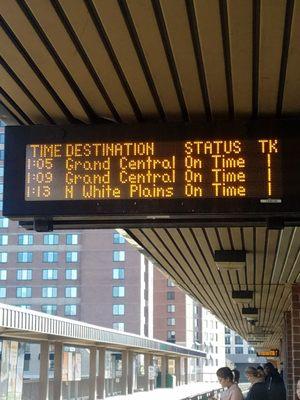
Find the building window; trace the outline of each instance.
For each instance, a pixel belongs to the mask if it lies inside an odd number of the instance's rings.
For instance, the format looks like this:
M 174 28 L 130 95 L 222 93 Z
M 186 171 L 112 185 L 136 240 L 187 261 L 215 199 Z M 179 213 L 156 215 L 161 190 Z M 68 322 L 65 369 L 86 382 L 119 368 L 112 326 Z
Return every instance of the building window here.
M 65 274 L 65 279 L 68 280 L 77 280 L 78 278 L 78 273 L 77 269 L 66 269 Z
M 225 336 L 225 345 L 230 345 L 231 343 L 231 337 L 229 336 Z
M 225 354 L 231 354 L 231 348 L 229 347 L 225 347 Z
M 167 279 L 167 286 L 170 287 L 174 287 L 175 285 L 173 281 L 171 280 L 173 279 Z
M 175 292 L 167 292 L 167 300 L 175 300 Z
M 5 136 L 2 132 L 2 134 L 0 134 L 0 144 L 4 144 L 5 140 Z
M 123 244 L 125 243 L 125 239 L 122 235 L 118 233 L 114 233 L 113 236 L 113 243 L 116 244 Z
M 4 160 L 4 151 L 2 148 L 0 151 L 0 160 Z
M 121 331 L 124 331 L 125 327 L 123 322 L 114 322 L 113 325 L 113 329 Z
M 124 315 L 125 311 L 125 307 L 124 304 L 114 304 L 113 307 L 113 315 Z
M 168 326 L 172 326 L 175 325 L 175 318 L 168 318 L 167 320 L 167 324 Z
M 3 201 L 0 201 L 0 210 L 3 210 Z
M 243 338 L 237 335 L 235 337 L 235 344 L 238 345 L 243 345 Z
M 248 350 L 248 354 L 255 354 L 255 351 L 253 347 L 249 347 Z
M 48 314 L 52 315 L 56 315 L 57 313 L 57 305 L 54 305 L 48 304 L 46 305 L 42 305 L 41 307 L 41 311 Z
M 0 269 L 0 280 L 7 280 L 7 270 L 3 269 Z
M 58 278 L 58 270 L 56 269 L 43 269 L 42 275 L 42 279 L 45 280 L 57 280 Z
M 176 306 L 172 304 L 168 304 L 167 307 L 167 311 L 170 313 L 174 313 L 176 310 Z
M 28 298 L 32 297 L 32 288 L 30 287 L 18 287 L 16 290 L 16 297 L 19 298 Z
M 58 262 L 58 252 L 43 252 L 43 262 L 48 263 L 53 263 Z
M 167 333 L 167 340 L 168 342 L 172 342 L 175 343 L 176 339 L 176 332 L 173 330 L 168 330 Z
M 6 263 L 7 261 L 8 255 L 9 254 L 5 252 L 1 252 L 0 255 L 0 263 Z
M 225 327 L 225 334 L 230 334 L 230 329 L 227 327 Z
M 77 305 L 65 305 L 64 312 L 65 316 L 76 316 L 77 314 Z
M 16 279 L 19 280 L 32 280 L 32 269 L 18 269 L 16 275 Z
M 33 259 L 33 253 L 31 252 L 21 252 L 17 253 L 17 261 L 20 263 L 31 263 Z
M 243 347 L 235 347 L 235 354 L 243 354 Z
M 4 167 L 2 166 L 0 166 L 0 177 L 3 177 L 4 175 Z
M 23 309 L 31 309 L 31 306 L 26 304 L 20 304 L 19 307 Z
M 44 245 L 58 245 L 59 243 L 59 235 L 57 234 L 45 234 L 43 238 L 43 241 Z
M 19 234 L 18 237 L 18 244 L 21 245 L 33 245 L 34 241 L 34 236 L 31 234 Z
M 124 261 L 125 261 L 125 251 L 113 251 L 113 261 L 117 262 Z
M 78 260 L 78 252 L 66 252 L 66 262 L 69 263 L 77 262 Z
M 76 298 L 77 296 L 77 287 L 66 287 L 65 290 L 65 297 L 68 298 Z
M 67 234 L 66 237 L 66 244 L 69 245 L 77 245 L 78 243 L 78 234 Z
M 42 290 L 42 297 L 45 298 L 56 298 L 57 296 L 57 287 L 43 287 Z
M 113 286 L 113 297 L 124 297 L 125 295 L 125 287 L 123 286 Z
M 0 287 L 0 298 L 6 298 L 6 288 L 4 287 Z
M 7 228 L 9 224 L 9 222 L 8 218 L 2 217 L 0 217 L 0 228 Z
M 7 245 L 8 243 L 8 235 L 0 235 L 0 245 Z
M 113 279 L 124 279 L 125 277 L 125 269 L 123 268 L 114 268 L 113 271 Z
M 3 194 L 3 184 L 0 184 L 0 194 Z

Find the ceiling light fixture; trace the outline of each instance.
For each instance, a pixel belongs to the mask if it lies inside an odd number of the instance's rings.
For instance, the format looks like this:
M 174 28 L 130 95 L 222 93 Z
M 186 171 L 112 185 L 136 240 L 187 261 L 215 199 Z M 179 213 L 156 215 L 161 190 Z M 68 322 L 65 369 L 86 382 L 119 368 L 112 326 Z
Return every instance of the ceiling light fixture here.
M 235 270 L 244 268 L 246 264 L 246 252 L 244 251 L 228 250 L 216 250 L 214 254 L 214 261 L 215 261 L 218 268 L 219 269 Z
M 232 291 L 232 298 L 235 302 L 244 304 L 245 303 L 250 303 L 253 298 L 253 291 L 243 290 L 239 290 L 235 291 Z

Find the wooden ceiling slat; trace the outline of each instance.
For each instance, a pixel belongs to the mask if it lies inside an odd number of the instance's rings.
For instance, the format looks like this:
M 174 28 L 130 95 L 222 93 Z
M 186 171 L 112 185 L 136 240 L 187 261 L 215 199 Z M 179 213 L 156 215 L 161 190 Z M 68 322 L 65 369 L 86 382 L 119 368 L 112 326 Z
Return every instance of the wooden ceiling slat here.
M 260 30 L 259 69 L 259 114 L 272 114 L 276 113 L 276 109 L 280 71 L 282 51 L 286 4 L 286 0 L 280 0 L 278 1 L 270 0 L 261 1 L 260 15 L 261 19 Z
M 205 2 L 194 2 L 195 6 L 195 11 L 198 24 L 198 30 L 202 52 L 208 92 L 211 109 L 213 115 L 228 113 L 228 104 L 226 82 L 224 57 L 219 2 L 218 0 L 212 0 Z
M 290 238 L 290 242 L 288 245 L 285 262 L 281 269 L 280 274 L 277 279 L 278 282 L 283 283 L 287 282 L 288 283 L 293 283 L 296 275 L 292 272 L 295 270 L 295 261 L 300 250 L 300 230 L 298 227 L 294 227 L 296 228 L 293 228 L 292 234 Z M 274 280 L 276 279 L 274 276 Z M 297 274 L 297 269 L 296 272 Z
M 150 91 L 134 47 L 129 34 L 119 6 L 116 0 L 105 1 L 93 0 L 94 6 L 109 38 L 110 42 L 117 57 L 120 65 L 127 79 L 131 89 L 140 108 L 143 116 L 146 116 L 154 118 L 159 118 L 158 111 Z
M 96 28 L 84 3 L 85 2 L 77 2 L 76 7 L 74 7 L 74 0 L 62 0 L 60 3 L 64 10 L 77 35 L 79 40 L 84 48 L 94 68 L 101 80 L 111 100 L 115 106 L 123 122 L 135 121 L 136 119 L 134 112 L 115 69 L 111 59 L 108 54 L 103 43 L 100 39 Z
M 232 77 L 234 104 L 235 113 L 240 115 L 251 114 L 252 110 L 252 27 L 253 23 L 252 18 L 252 1 L 238 0 L 229 0 L 227 2 L 229 26 L 230 42 Z
M 113 116 L 88 70 L 86 65 L 82 59 L 74 43 L 67 32 L 60 19 L 50 2 L 42 2 L 38 0 L 27 0 L 28 6 L 54 48 L 57 54 L 74 81 L 78 88 L 76 88 L 77 92 L 81 92 L 88 107 L 94 112 L 95 116 L 113 119 Z
M 33 122 L 37 124 L 49 124 L 48 120 L 44 117 L 40 111 L 32 102 L 2 66 L 0 66 L 0 80 L 2 84 L 3 89 L 10 94 L 10 96 Z
M 179 103 L 166 56 L 158 27 L 155 18 L 154 12 L 150 2 L 146 0 L 138 2 L 134 0 L 129 0 L 127 3 L 130 11 L 142 46 L 146 57 L 158 92 L 168 120 L 172 121 L 181 119 L 181 112 Z
M 300 112 L 300 74 L 299 70 L 300 60 L 299 42 L 300 32 L 300 2 L 295 0 L 294 5 L 294 9 L 291 30 L 290 42 L 288 54 L 286 74 L 285 85 L 283 97 L 283 114 L 294 114 Z
M 275 283 L 280 281 L 280 277 L 283 272 L 289 249 L 294 228 L 288 227 L 287 227 L 282 230 L 281 230 L 279 239 L 278 248 L 278 249 L 272 272 L 271 283 Z
M 17 118 L 20 122 L 21 123 L 25 125 L 27 124 L 27 122 L 19 112 L 18 110 L 13 107 L 1 93 L 0 94 L 0 100 L 3 104 L 5 108 Z
M 80 121 L 87 122 L 88 118 L 77 98 L 48 51 L 41 41 L 30 23 L 17 4 L 15 0 L 11 0 L 8 2 L 2 2 L 1 7 L 2 16 L 13 31 L 33 60 L 47 79 L 56 92 L 69 109 L 72 110 L 72 115 Z
M 0 41 L 2 45 L 2 55 L 5 60 L 13 70 L 26 87 L 30 89 L 31 94 L 37 99 L 39 99 L 41 105 L 52 117 L 55 122 L 65 124 L 67 121 L 66 117 L 57 104 L 30 67 L 25 60 L 11 42 L 5 33 L 1 28 L 0 31 Z
M 186 8 L 185 1 L 181 0 L 175 2 L 171 2 L 167 0 L 161 0 L 160 2 L 173 53 L 180 81 L 185 102 L 190 120 L 201 119 L 204 115 L 204 107 L 201 89 L 193 47 L 188 17 Z
M 244 239 L 245 243 L 246 259 L 246 270 L 248 286 L 248 289 L 253 291 L 254 289 L 254 284 L 253 286 L 254 278 L 254 245 L 253 240 L 254 232 L 254 228 L 252 228 L 246 227 L 248 228 L 243 228 Z
M 233 248 L 235 250 L 245 250 L 244 247 L 242 237 L 242 231 L 240 227 L 230 227 L 230 232 L 232 240 Z M 236 290 L 240 289 L 241 290 L 247 290 L 247 262 L 245 266 L 246 267 L 241 270 L 236 272 L 238 283 L 241 286 Z

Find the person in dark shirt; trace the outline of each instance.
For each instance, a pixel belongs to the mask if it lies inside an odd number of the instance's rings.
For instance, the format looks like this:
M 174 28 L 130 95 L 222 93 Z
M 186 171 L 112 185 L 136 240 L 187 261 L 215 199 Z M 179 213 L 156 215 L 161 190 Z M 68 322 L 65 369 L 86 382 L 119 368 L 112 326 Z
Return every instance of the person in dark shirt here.
M 260 370 L 254 367 L 248 367 L 245 372 L 247 378 L 251 384 L 251 386 L 246 398 L 246 400 L 267 400 L 268 398 L 268 394 L 267 387 L 265 381 L 265 377 L 263 371 Z
M 268 398 L 271 400 L 286 400 L 286 391 L 284 383 L 277 370 L 272 363 L 269 362 L 264 365 L 265 378 L 265 382 L 267 386 L 268 394 Z

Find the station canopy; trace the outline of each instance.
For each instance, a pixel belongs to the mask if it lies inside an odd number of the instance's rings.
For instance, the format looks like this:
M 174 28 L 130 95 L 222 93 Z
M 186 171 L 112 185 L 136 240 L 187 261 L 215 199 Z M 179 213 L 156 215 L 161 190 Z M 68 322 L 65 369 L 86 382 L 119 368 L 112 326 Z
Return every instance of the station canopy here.
M 0 118 L 11 125 L 123 124 L 157 122 L 201 122 L 252 120 L 267 118 L 278 119 L 300 117 L 300 0 L 266 0 L 209 0 L 205 1 L 189 0 L 101 0 L 1 0 L 1 59 Z M 253 224 L 222 226 L 133 227 L 126 230 L 184 290 L 209 309 L 226 324 L 259 347 L 278 348 L 282 332 L 283 313 L 291 307 L 290 288 L 293 283 L 300 282 L 300 231 L 298 226 L 260 226 Z M 217 250 L 238 250 L 246 252 L 246 264 L 239 270 L 228 270 L 217 266 L 214 256 Z M 253 290 L 253 299 L 243 304 L 233 300 L 233 292 Z M 245 307 L 258 313 L 252 326 L 242 313 Z

